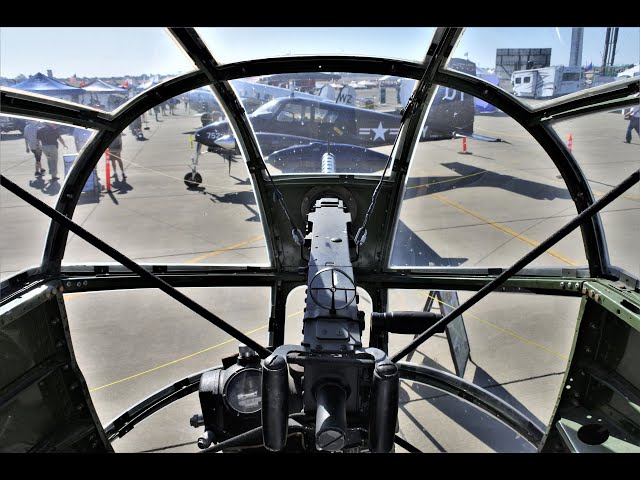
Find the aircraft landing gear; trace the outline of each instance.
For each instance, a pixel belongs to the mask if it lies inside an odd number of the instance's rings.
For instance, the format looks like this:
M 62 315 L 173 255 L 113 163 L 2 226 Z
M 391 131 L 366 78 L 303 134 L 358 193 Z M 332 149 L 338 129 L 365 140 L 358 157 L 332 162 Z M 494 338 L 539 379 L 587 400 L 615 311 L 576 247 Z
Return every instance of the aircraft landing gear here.
M 196 187 L 201 184 L 202 180 L 202 178 L 200 174 L 196 172 L 190 172 L 192 173 L 187 173 L 184 178 L 184 182 L 187 187 L 191 189 Z
M 193 189 L 199 186 L 202 182 L 202 177 L 197 171 L 198 160 L 200 155 L 201 143 L 197 143 L 196 150 L 195 154 L 191 157 L 191 172 L 187 173 L 184 178 L 184 182 L 188 189 Z

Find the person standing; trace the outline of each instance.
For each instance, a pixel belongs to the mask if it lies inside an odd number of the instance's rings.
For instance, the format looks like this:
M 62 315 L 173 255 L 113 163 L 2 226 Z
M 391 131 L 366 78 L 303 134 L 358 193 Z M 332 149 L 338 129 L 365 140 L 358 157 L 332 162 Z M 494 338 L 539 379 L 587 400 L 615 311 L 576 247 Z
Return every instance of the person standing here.
M 92 135 L 92 131 L 88 129 L 80 127 L 74 127 L 73 135 L 77 153 L 82 149 L 88 140 Z
M 56 180 L 59 178 L 57 174 L 58 158 L 58 142 L 60 142 L 66 150 L 67 146 L 58 130 L 58 125 L 51 123 L 46 123 L 43 127 L 38 130 L 37 137 L 40 141 L 42 145 L 42 150 L 48 160 L 49 172 L 51 175 L 51 180 Z
M 639 137 L 640 135 L 640 105 L 636 105 L 625 115 L 625 119 L 628 119 L 629 121 L 628 127 L 626 132 L 625 143 L 631 143 L 632 134 L 632 130 L 635 130 Z
M 146 140 L 146 139 L 143 134 L 142 129 L 142 117 L 136 117 L 130 125 L 129 127 L 132 133 L 136 138 L 136 140 L 141 140 L 139 141 Z
M 116 162 L 119 164 L 123 179 L 127 178 L 124 171 L 123 162 L 121 157 L 122 149 L 122 133 L 120 133 L 113 141 L 110 145 L 109 150 L 111 164 L 113 171 L 113 177 L 117 177 L 117 173 Z
M 41 162 L 42 150 L 40 141 L 37 136 L 38 129 L 42 126 L 41 122 L 36 121 L 32 121 L 27 123 L 24 129 L 24 136 L 27 153 L 32 152 L 35 158 L 35 176 L 41 176 L 47 171 L 41 167 Z

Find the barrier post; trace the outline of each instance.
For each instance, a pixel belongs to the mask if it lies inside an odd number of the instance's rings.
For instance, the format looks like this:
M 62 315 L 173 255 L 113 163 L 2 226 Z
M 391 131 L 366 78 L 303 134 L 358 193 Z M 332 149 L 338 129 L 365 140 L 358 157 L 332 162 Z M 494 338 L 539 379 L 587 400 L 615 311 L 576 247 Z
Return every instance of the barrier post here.
M 468 155 L 472 154 L 472 152 L 468 152 L 467 149 L 467 142 L 466 137 L 462 137 L 462 151 L 458 152 L 459 154 L 463 154 Z
M 109 192 L 111 191 L 110 172 L 110 153 L 108 148 L 105 152 L 105 159 L 106 187 L 106 191 Z

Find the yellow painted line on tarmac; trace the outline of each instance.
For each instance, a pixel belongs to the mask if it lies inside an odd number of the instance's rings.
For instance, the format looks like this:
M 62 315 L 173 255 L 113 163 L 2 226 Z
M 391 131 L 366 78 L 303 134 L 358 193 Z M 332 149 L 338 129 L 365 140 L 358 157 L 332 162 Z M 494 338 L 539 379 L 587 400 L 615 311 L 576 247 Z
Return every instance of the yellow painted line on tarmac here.
M 462 315 L 464 315 L 473 318 L 501 332 L 511 336 L 523 342 L 533 346 L 557 357 L 564 360 L 568 360 L 568 357 L 552 350 L 528 339 L 509 330 L 504 329 L 467 312 Z M 430 295 L 421 290 L 419 290 L 420 293 L 428 297 L 453 309 L 456 308 L 448 303 L 442 301 L 437 298 Z
M 260 240 L 264 238 L 262 234 L 245 241 L 237 243 L 228 247 L 212 251 L 186 261 L 186 263 L 195 263 L 207 258 L 229 251 L 233 250 L 238 248 Z
M 69 300 L 81 296 L 81 293 L 64 293 L 64 300 Z
M 90 393 L 136 378 L 143 375 L 177 363 L 182 361 L 212 350 L 224 345 L 238 340 L 235 338 L 230 338 L 230 339 L 215 345 L 191 354 L 164 364 L 147 370 L 130 376 L 90 390 Z M 264 325 L 255 329 L 245 333 L 245 335 L 249 335 L 263 329 L 268 327 L 268 325 Z M 288 318 L 301 314 L 302 310 L 292 314 L 287 317 Z
M 501 224 L 479 214 L 455 202 L 454 202 L 439 194 L 434 193 L 430 196 L 482 221 L 513 237 L 531 245 L 535 247 L 539 245 L 540 243 Z M 554 257 L 571 266 L 579 266 L 580 264 L 552 249 L 549 249 L 545 252 Z
M 630 199 L 632 200 L 636 200 L 640 199 L 640 195 L 623 195 L 622 198 Z M 606 193 L 598 191 L 593 191 L 594 196 L 599 197 L 601 197 L 605 195 Z

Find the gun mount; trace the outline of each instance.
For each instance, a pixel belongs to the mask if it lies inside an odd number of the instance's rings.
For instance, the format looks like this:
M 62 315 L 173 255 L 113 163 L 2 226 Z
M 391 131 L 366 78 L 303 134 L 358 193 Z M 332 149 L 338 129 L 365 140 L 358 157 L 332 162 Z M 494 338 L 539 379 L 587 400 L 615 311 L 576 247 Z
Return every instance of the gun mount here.
M 224 440 L 243 431 L 262 425 L 263 442 L 268 451 L 286 450 L 290 418 L 294 416 L 302 426 L 304 440 L 291 448 L 299 449 L 304 445 L 313 445 L 319 451 L 368 450 L 376 452 L 392 451 L 397 419 L 399 383 L 398 369 L 381 349 L 363 348 L 361 338 L 365 326 L 364 313 L 359 308 L 350 251 L 356 248 L 351 233 L 351 216 L 341 199 L 330 197 L 317 200 L 308 214 L 304 247 L 308 252 L 307 288 L 302 345 L 282 345 L 263 361 L 244 345 L 236 363 L 219 370 L 204 373 L 200 382 L 200 395 L 205 431 L 199 442 L 200 448 L 207 448 L 213 440 Z

